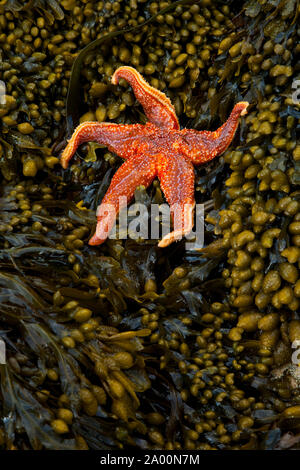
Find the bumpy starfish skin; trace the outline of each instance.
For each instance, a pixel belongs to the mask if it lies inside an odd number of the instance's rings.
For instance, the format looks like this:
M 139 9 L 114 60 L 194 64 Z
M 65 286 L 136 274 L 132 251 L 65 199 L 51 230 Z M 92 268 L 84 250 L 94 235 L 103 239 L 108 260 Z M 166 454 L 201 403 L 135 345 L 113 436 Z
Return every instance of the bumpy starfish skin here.
M 149 186 L 155 177 L 159 178 L 162 189 L 170 208 L 174 224 L 174 231 L 165 236 L 159 243 L 159 247 L 164 247 L 192 231 L 193 223 L 193 212 L 195 204 L 194 195 L 194 165 L 202 164 L 214 158 L 224 152 L 231 142 L 238 126 L 240 116 L 245 115 L 248 102 L 240 102 L 235 105 L 228 119 L 220 128 L 213 132 L 187 129 L 180 129 L 174 107 L 164 93 L 151 87 L 135 69 L 131 67 L 124 66 L 116 70 L 112 78 L 112 84 L 118 84 L 120 78 L 124 79 L 131 85 L 136 97 L 143 107 L 149 121 L 144 125 L 139 124 L 127 125 L 109 123 L 85 122 L 77 127 L 62 154 L 61 161 L 63 168 L 67 168 L 69 162 L 79 145 L 84 142 L 93 141 L 105 146 L 125 160 L 122 166 L 116 172 L 97 212 L 97 224 L 95 234 L 89 241 L 89 245 L 98 245 L 104 242 L 113 227 L 118 212 L 132 200 L 136 187 L 140 185 Z

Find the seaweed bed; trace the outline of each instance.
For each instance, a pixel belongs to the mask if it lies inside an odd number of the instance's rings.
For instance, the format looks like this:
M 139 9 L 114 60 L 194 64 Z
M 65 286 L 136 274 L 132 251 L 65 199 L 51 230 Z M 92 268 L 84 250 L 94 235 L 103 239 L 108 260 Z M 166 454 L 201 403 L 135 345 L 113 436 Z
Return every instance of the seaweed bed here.
M 300 149 L 298 139 L 300 108 L 293 96 L 295 81 L 300 79 L 299 0 L 202 1 L 108 0 L 0 0 L 0 78 L 6 87 L 6 100 L 0 106 L 1 221 L 0 226 L 0 336 L 6 347 L 7 363 L 0 366 L 0 449 L 115 449 L 130 448 L 155 449 L 275 449 L 300 448 L 300 377 L 293 342 L 300 339 L 299 300 L 300 295 L 299 264 L 300 252 L 299 175 Z M 252 104 L 228 152 L 196 170 L 196 202 L 205 204 L 205 247 L 200 251 L 185 251 L 183 241 L 160 250 L 155 240 L 110 240 L 96 249 L 86 244 L 94 226 L 96 208 L 121 160 L 95 143 L 81 146 L 70 169 L 64 172 L 59 164 L 59 156 L 78 121 L 145 122 L 145 118 L 128 85 L 111 86 L 112 71 L 124 63 L 136 67 L 152 85 L 166 92 L 173 102 L 182 127 L 213 130 L 226 119 L 234 103 L 243 98 Z M 164 202 L 159 185 L 154 183 L 147 192 L 139 187 L 135 198 L 147 204 Z

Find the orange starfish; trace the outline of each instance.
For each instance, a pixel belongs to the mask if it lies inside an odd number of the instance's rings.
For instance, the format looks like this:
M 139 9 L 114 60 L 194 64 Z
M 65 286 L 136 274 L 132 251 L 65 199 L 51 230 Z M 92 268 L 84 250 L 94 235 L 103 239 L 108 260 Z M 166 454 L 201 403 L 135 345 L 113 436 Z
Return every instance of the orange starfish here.
M 125 79 L 131 86 L 149 121 L 144 125 L 139 124 L 127 125 L 110 123 L 84 122 L 76 128 L 63 153 L 61 159 L 62 167 L 66 168 L 76 149 L 82 142 L 93 141 L 106 146 L 110 150 L 126 160 L 116 172 L 97 212 L 97 224 L 95 234 L 89 241 L 89 245 L 98 245 L 104 242 L 114 225 L 117 213 L 133 199 L 135 188 L 140 185 L 148 187 L 156 176 L 159 178 L 162 190 L 170 207 L 174 224 L 174 231 L 165 236 L 159 243 L 159 247 L 165 247 L 174 241 L 191 232 L 193 225 L 193 213 L 195 204 L 194 193 L 194 170 L 193 165 L 198 165 L 210 160 L 224 152 L 232 140 L 238 125 L 239 116 L 246 114 L 247 102 L 240 102 L 235 105 L 227 121 L 214 132 L 185 129 L 180 130 L 179 123 L 173 106 L 164 93 L 150 86 L 133 67 L 123 66 L 116 70 L 112 78 L 112 83 L 117 85 L 120 78 Z M 174 215 L 176 211 L 176 226 Z M 101 210 L 106 207 L 106 211 Z

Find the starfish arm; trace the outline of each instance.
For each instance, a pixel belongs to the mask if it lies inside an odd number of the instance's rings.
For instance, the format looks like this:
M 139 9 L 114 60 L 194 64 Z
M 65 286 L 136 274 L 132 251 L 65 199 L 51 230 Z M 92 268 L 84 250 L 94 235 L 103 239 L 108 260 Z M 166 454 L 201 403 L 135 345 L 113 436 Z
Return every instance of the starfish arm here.
M 156 164 L 156 159 L 148 155 L 138 154 L 125 161 L 117 171 L 112 179 L 110 186 L 97 210 L 97 224 L 95 233 L 88 243 L 91 245 L 99 245 L 103 243 L 109 235 L 114 225 L 118 212 L 132 200 L 136 188 L 141 185 L 147 187 L 151 184 L 157 173 Z
M 159 247 L 165 247 L 177 240 L 190 233 L 193 227 L 193 216 L 195 203 L 194 196 L 194 169 L 191 161 L 182 155 L 168 156 L 163 155 L 158 161 L 158 175 L 162 189 L 170 208 L 174 225 L 174 230 L 165 236 L 158 244 Z
M 125 125 L 109 123 L 88 122 L 84 122 L 77 127 L 62 154 L 61 161 L 62 166 L 66 169 L 70 160 L 74 154 L 79 145 L 85 142 L 94 141 L 109 148 L 113 152 L 126 159 L 133 155 L 134 151 L 134 145 L 132 145 L 137 139 L 140 136 L 141 137 L 147 133 L 145 126 L 139 124 L 133 125 Z
M 118 84 L 120 78 L 125 79 L 131 86 L 136 97 L 143 107 L 146 115 L 150 122 L 159 127 L 178 130 L 180 128 L 174 107 L 164 93 L 150 86 L 138 72 L 134 68 L 127 66 L 122 66 L 115 71 L 112 78 L 112 84 Z
M 227 121 L 219 128 L 215 132 L 190 130 L 185 129 L 181 131 L 183 139 L 178 145 L 178 150 L 182 151 L 186 156 L 190 158 L 194 165 L 198 165 L 210 160 L 223 153 L 230 144 L 233 139 L 239 123 L 239 117 L 244 115 L 247 113 L 246 109 L 249 103 L 247 102 L 239 102 L 234 107 Z

